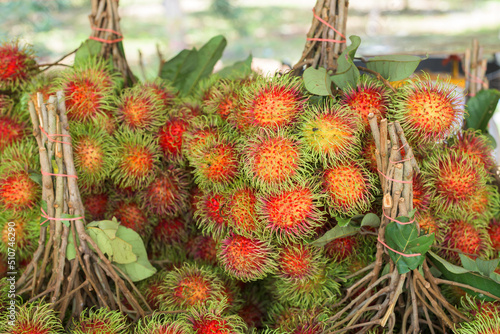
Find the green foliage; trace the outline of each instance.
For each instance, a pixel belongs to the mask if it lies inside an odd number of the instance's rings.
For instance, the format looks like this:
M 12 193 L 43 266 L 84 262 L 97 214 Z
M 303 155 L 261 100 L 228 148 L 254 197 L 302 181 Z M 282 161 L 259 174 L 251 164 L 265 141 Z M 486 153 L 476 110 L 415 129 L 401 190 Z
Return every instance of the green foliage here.
M 384 78 L 391 81 L 397 81 L 402 80 L 408 78 L 412 74 L 413 74 L 421 60 L 418 56 L 406 55 L 385 55 L 383 56 L 377 56 L 369 59 L 366 63 L 367 68 L 376 72 L 380 74 Z
M 224 68 L 220 71 L 215 74 L 222 79 L 236 79 L 243 78 L 247 76 L 252 73 L 251 65 L 253 57 L 250 54 L 245 60 L 236 62 L 233 64 Z
M 466 119 L 466 128 L 480 130 L 484 133 L 487 131 L 487 126 L 496 109 L 497 109 L 500 97 L 500 91 L 493 89 L 479 91 L 476 95 L 470 98 L 467 104 L 467 110 L 469 115 Z
M 87 62 L 89 58 L 98 57 L 102 49 L 103 43 L 92 39 L 88 39 L 82 43 L 78 49 L 75 54 L 74 63 L 75 66 L 78 66 Z
M 321 96 L 325 96 L 332 95 L 331 86 L 331 79 L 325 68 L 320 68 L 316 69 L 312 67 L 308 67 L 304 72 L 302 77 L 306 88 L 310 93 Z
M 193 95 L 201 80 L 210 76 L 216 63 L 221 57 L 227 43 L 226 39 L 223 36 L 219 35 L 214 37 L 198 50 L 194 48 L 191 50 L 183 50 L 176 56 L 163 64 L 160 70 L 160 78 L 171 81 L 173 86 L 178 89 L 180 95 L 185 96 Z
M 337 63 L 337 73 L 330 78 L 340 89 L 343 89 L 356 86 L 360 76 L 359 71 L 353 61 L 356 52 L 362 40 L 358 36 L 352 35 L 354 36 L 350 36 L 351 43 L 342 53 L 339 57 Z

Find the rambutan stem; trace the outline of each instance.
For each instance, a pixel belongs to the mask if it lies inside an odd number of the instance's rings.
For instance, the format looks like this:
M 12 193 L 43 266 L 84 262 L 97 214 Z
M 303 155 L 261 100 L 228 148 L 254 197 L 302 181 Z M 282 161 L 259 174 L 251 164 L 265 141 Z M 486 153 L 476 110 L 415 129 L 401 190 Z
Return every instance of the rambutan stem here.
M 396 93 L 396 90 L 390 83 L 387 79 L 383 78 L 381 74 L 373 70 L 361 66 L 357 66 L 358 69 L 364 72 L 369 73 L 376 76 L 377 79 L 383 82 L 386 87 L 392 90 L 393 93 Z

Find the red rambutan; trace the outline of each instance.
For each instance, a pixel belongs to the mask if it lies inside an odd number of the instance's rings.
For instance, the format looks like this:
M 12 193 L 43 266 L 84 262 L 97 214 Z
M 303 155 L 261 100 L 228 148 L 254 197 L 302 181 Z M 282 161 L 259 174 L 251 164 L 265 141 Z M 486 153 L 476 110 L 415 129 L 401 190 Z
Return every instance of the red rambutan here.
M 26 136 L 27 130 L 26 124 L 17 117 L 2 112 L 0 107 L 0 153 L 8 146 L 14 143 L 22 140 Z
M 18 42 L 7 42 L 0 45 L 0 90 L 13 90 L 17 89 L 19 85 L 26 83 L 38 70 L 31 48 L 27 46 L 20 46 Z
M 257 215 L 257 198 L 255 190 L 247 186 L 238 186 L 230 195 L 228 198 L 227 207 L 228 207 L 227 211 L 229 216 L 227 221 L 229 226 L 239 234 L 249 236 L 258 231 L 259 227 Z
M 495 219 L 492 219 L 489 223 L 488 230 L 488 234 L 489 234 L 493 249 L 498 252 L 500 252 L 500 221 Z
M 129 327 L 126 316 L 119 311 L 110 310 L 106 308 L 100 308 L 98 309 L 92 309 L 83 311 L 78 320 L 73 319 L 73 324 L 72 333 L 77 334 L 103 334 L 101 333 L 124 334 L 129 333 Z
M 0 206 L 4 209 L 19 213 L 28 211 L 37 205 L 40 199 L 41 191 L 41 187 L 34 181 L 30 177 L 28 173 L 22 170 L 18 170 L 7 174 L 4 173 L 0 174 Z
M 148 237 L 154 225 L 154 220 L 150 217 L 142 210 L 139 202 L 133 198 L 128 198 L 124 199 L 119 199 L 114 202 L 107 216 L 110 217 L 114 217 L 124 226 L 132 229 L 143 237 Z
M 475 258 L 479 256 L 483 256 L 488 253 L 490 248 L 491 248 L 487 232 L 485 228 L 479 226 L 475 226 L 472 222 L 468 222 L 463 220 L 454 220 L 447 222 L 448 230 L 444 237 L 443 244 L 444 249 L 441 252 L 444 257 L 454 263 L 459 263 L 459 257 L 458 252 L 460 252 L 471 258 Z
M 99 221 L 105 219 L 106 213 L 108 209 L 108 205 L 110 201 L 108 192 L 104 190 L 102 191 L 96 192 L 82 195 L 82 201 L 85 208 L 85 213 L 88 221 Z
M 320 266 L 325 265 L 321 260 L 320 249 L 310 246 L 299 244 L 289 244 L 291 245 L 282 246 L 279 250 L 279 254 L 277 259 L 279 276 L 284 278 L 304 280 L 311 277 L 318 271 Z
M 51 305 L 40 300 L 24 304 L 16 303 L 15 310 L 15 321 L 10 322 L 5 318 L 0 323 L 0 333 L 19 334 L 51 334 L 64 333 L 64 329 L 57 315 L 51 307 Z
M 360 153 L 361 157 L 367 162 L 367 168 L 373 173 L 377 173 L 377 169 L 378 169 L 377 165 L 375 152 L 376 148 L 376 145 L 372 135 L 366 135 L 362 141 L 363 145 L 362 149 Z
M 189 240 L 186 246 L 190 257 L 197 262 L 206 263 L 212 265 L 217 265 L 217 241 L 213 237 L 209 236 L 204 236 L 200 235 L 193 238 L 194 239 Z
M 471 160 L 478 164 L 483 166 L 488 172 L 496 164 L 493 153 L 493 148 L 489 139 L 478 131 L 467 130 L 463 132 L 458 133 L 450 148 L 460 153 L 461 154 L 469 156 Z
M 184 159 L 182 152 L 183 138 L 183 134 L 188 130 L 189 126 L 189 122 L 183 117 L 169 117 L 164 125 L 159 129 L 158 134 L 159 145 L 164 155 L 168 161 L 180 161 Z
M 170 107 L 174 105 L 177 95 L 175 88 L 168 84 L 163 80 L 157 80 L 150 82 L 145 82 L 142 87 L 162 103 L 164 112 L 166 113 Z
M 342 104 L 350 107 L 355 112 L 361 116 L 365 129 L 369 130 L 370 128 L 368 120 L 368 116 L 371 112 L 376 116 L 381 119 L 385 117 L 389 104 L 389 93 L 386 87 L 380 81 L 367 76 L 362 76 L 359 81 L 358 85 L 355 87 L 346 89 L 343 95 Z
M 276 270 L 275 254 L 270 244 L 255 238 L 250 238 L 231 233 L 228 237 L 223 240 L 217 255 L 222 268 L 231 276 L 242 281 L 248 281 L 257 280 L 263 278 Z
M 392 113 L 395 119 L 399 121 L 404 131 L 412 146 L 420 146 L 443 141 L 455 133 L 460 126 L 464 113 L 464 105 L 463 100 L 459 95 L 454 85 L 451 85 L 439 80 L 434 82 L 428 78 L 423 79 L 415 79 L 400 87 L 398 93 L 395 97 Z
M 226 232 L 229 217 L 228 213 L 230 209 L 227 202 L 228 202 L 227 195 L 222 193 L 208 191 L 203 194 L 202 198 L 198 201 L 195 215 L 198 227 L 205 233 L 209 233 L 214 236 L 220 236 Z
M 29 214 L 24 213 L 24 217 L 17 214 L 10 215 L 4 212 L 0 214 L 0 253 L 8 257 L 9 250 L 14 240 L 16 248 L 16 253 L 18 260 L 22 260 L 31 257 L 37 246 L 37 242 L 40 232 L 40 217 L 39 213 L 30 210 Z
M 206 305 L 192 308 L 189 313 L 180 319 L 185 319 L 192 327 L 193 332 L 199 334 L 241 334 L 246 333 L 246 326 L 242 319 L 237 315 L 225 313 L 226 303 L 213 303 L 213 302 Z
M 354 255 L 358 251 L 360 244 L 359 235 L 355 234 L 357 235 L 353 235 L 335 239 L 329 242 L 324 248 L 326 256 L 337 261 L 342 261 Z
M 150 243 L 158 248 L 162 246 L 167 245 L 179 244 L 185 242 L 187 238 L 187 225 L 185 220 L 182 216 L 178 216 L 173 218 L 169 217 L 162 217 L 158 219 L 158 224 L 154 227 Z
M 413 207 L 418 211 L 422 212 L 426 212 L 429 208 L 430 202 L 430 194 L 427 189 L 421 176 L 421 174 L 413 174 Z

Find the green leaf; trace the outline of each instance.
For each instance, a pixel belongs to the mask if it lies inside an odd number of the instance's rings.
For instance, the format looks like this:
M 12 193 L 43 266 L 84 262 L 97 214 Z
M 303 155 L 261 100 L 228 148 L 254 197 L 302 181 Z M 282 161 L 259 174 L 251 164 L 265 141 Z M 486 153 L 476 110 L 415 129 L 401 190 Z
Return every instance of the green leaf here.
M 29 175 L 30 179 L 37 183 L 38 185 L 43 186 L 42 175 L 40 172 L 31 170 L 30 172 L 29 170 Z
M 95 57 L 99 55 L 101 51 L 102 47 L 102 43 L 98 41 L 92 39 L 88 39 L 84 42 L 83 42 L 76 52 L 75 55 L 74 62 L 74 66 L 77 66 L 81 64 L 86 62 L 90 57 Z
M 211 74 L 216 63 L 222 56 L 222 54 L 227 44 L 226 39 L 221 35 L 219 35 L 214 37 L 198 50 L 198 61 L 195 69 L 188 74 L 180 90 L 180 91 L 185 97 L 193 94 L 201 79 L 207 78 Z
M 363 218 L 361 222 L 361 226 L 369 226 L 376 227 L 380 226 L 380 217 L 377 215 L 373 213 L 367 213 Z
M 390 81 L 397 81 L 402 80 L 408 78 L 412 74 L 413 74 L 421 60 L 419 56 L 405 55 L 386 55 L 382 56 L 378 56 L 368 59 L 365 66 L 369 69 L 379 73 L 382 77 Z
M 322 236 L 316 240 L 310 243 L 312 245 L 317 247 L 321 247 L 327 244 L 331 241 L 340 238 L 348 236 L 354 234 L 358 232 L 360 228 L 359 227 L 349 226 L 349 225 L 342 227 L 338 225 L 328 231 Z
M 351 43 L 342 53 L 339 57 L 337 63 L 337 71 L 335 75 L 331 76 L 331 80 L 341 89 L 345 89 L 349 87 L 353 87 L 356 86 L 360 76 L 359 71 L 355 65 L 353 61 L 356 52 L 361 42 L 360 37 L 354 35 L 350 37 Z
M 428 235 L 418 236 L 417 228 L 415 223 L 403 225 L 395 222 L 392 222 L 387 225 L 385 233 L 385 237 L 387 245 L 394 250 L 407 255 L 415 254 L 419 254 L 421 255 L 408 257 L 399 254 L 389 249 L 388 250 L 390 256 L 396 265 L 399 273 L 403 274 L 411 270 L 415 269 L 422 264 L 425 258 L 425 253 L 429 250 L 433 243 L 435 238 L 434 233 Z M 409 222 L 409 217 L 397 217 L 396 220 L 403 223 Z
M 496 149 L 497 147 L 497 143 L 495 139 L 490 133 L 486 132 L 482 134 L 486 137 L 487 141 L 487 144 L 492 147 L 490 148 Z
M 480 273 L 485 276 L 489 276 L 494 272 L 498 265 L 500 261 L 500 259 L 486 260 L 480 259 L 482 258 L 477 258 L 476 261 L 477 266 Z
M 43 212 L 47 213 L 48 216 L 48 209 L 47 202 L 44 200 L 42 200 L 41 203 L 41 209 L 43 209 Z M 50 221 L 46 218 L 42 216 L 40 218 L 40 225 L 43 226 L 48 226 L 49 222 Z
M 470 98 L 467 103 L 467 108 L 469 116 L 466 119 L 466 128 L 471 129 L 481 130 L 483 133 L 486 132 L 487 126 L 496 109 L 500 98 L 500 91 L 493 89 L 486 90 L 482 90 L 477 93 L 476 96 Z
M 116 236 L 116 232 L 119 226 L 119 224 L 114 216 L 112 220 L 110 220 L 94 221 L 88 224 L 87 223 L 87 228 L 92 227 L 97 227 L 104 231 L 110 239 L 114 239 Z
M 178 90 L 184 85 L 184 82 L 189 73 L 195 69 L 197 65 L 198 61 L 198 51 L 194 48 L 191 50 L 183 50 L 173 58 L 163 64 L 160 70 L 160 78 L 170 81 Z
M 116 237 L 110 241 L 110 247 L 112 248 L 113 254 L 112 261 L 116 263 L 124 264 L 131 263 L 137 261 L 137 255 L 133 253 L 132 244 L 128 243 L 120 238 Z
M 74 218 L 78 218 L 79 216 L 67 214 L 68 213 L 62 213 L 61 218 L 68 218 L 72 219 Z M 70 220 L 62 220 L 61 222 L 68 227 L 70 227 L 71 223 L 70 224 Z
M 226 67 L 216 73 L 220 78 L 227 79 L 236 79 L 243 78 L 247 76 L 252 73 L 251 65 L 253 59 L 252 55 L 249 55 L 248 58 L 243 61 L 236 62 L 232 65 Z
M 500 274 L 492 273 L 489 278 L 478 273 L 469 271 L 467 269 L 454 265 L 443 259 L 429 250 L 429 258 L 432 262 L 441 272 L 444 278 L 448 280 L 464 284 L 466 284 L 481 290 L 486 291 L 500 298 Z M 464 289 L 469 293 L 482 299 L 491 301 L 492 299 L 481 294 L 471 291 L 473 290 Z
M 69 261 L 73 260 L 76 256 L 76 250 L 74 244 L 72 231 L 70 229 L 68 239 L 68 243 L 66 249 L 66 257 Z M 80 242 L 78 238 L 76 238 L 78 246 L 80 245 Z
M 140 236 L 133 230 L 120 225 L 116 234 L 116 237 L 119 238 L 132 245 L 132 249 L 133 253 L 137 256 L 137 261 L 131 263 L 123 264 L 115 264 L 134 282 L 142 280 L 151 276 L 156 273 L 156 269 L 149 263 L 148 256 L 142 240 Z
M 331 89 L 331 81 L 330 77 L 327 73 L 326 69 L 322 67 L 316 69 L 312 67 L 308 67 L 304 72 L 302 77 L 305 87 L 310 93 L 321 96 L 327 96 L 332 94 Z
M 338 225 L 342 227 L 343 227 L 349 224 L 351 220 L 351 218 L 345 218 L 339 217 L 335 217 L 336 220 Z
M 463 268 L 467 269 L 469 271 L 479 272 L 479 270 L 475 261 L 467 256 L 463 254 L 459 254 Z
M 88 235 L 92 238 L 97 245 L 100 251 L 107 255 L 111 262 L 112 261 L 113 261 L 114 254 L 113 249 L 111 246 L 110 240 L 107 236 L 105 232 L 100 229 L 96 227 L 88 227 L 87 230 Z

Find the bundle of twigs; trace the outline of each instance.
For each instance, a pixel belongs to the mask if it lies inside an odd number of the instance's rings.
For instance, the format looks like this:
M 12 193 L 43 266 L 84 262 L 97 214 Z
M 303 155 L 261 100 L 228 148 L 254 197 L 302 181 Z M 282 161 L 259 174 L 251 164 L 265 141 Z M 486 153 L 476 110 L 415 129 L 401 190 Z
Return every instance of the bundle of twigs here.
M 489 85 L 488 79 L 486 77 L 487 63 L 487 59 L 483 57 L 483 48 L 479 44 L 478 40 L 474 39 L 472 43 L 472 48 L 467 48 L 464 55 L 463 65 L 463 69 L 465 73 L 466 79 L 466 90 L 468 93 L 468 97 L 476 96 L 477 92 L 483 89 L 488 89 Z
M 397 322 L 402 326 L 401 333 L 420 333 L 420 324 L 425 323 L 431 333 L 446 332 L 446 328 L 453 328 L 455 323 L 468 320 L 466 316 L 460 312 L 442 296 L 439 284 L 449 284 L 469 289 L 498 300 L 498 298 L 487 292 L 476 289 L 470 286 L 434 277 L 429 267 L 429 262 L 425 259 L 422 266 L 423 275 L 417 268 L 401 275 L 387 252 L 393 251 L 385 244 L 385 233 L 387 225 L 397 217 L 408 216 L 413 209 L 413 172 L 420 172 L 412 151 L 398 122 L 388 123 L 386 119 L 382 119 L 379 125 L 374 114 L 370 114 L 369 119 L 372 132 L 376 145 L 376 157 L 383 194 L 383 212 L 378 234 L 376 261 L 365 268 L 348 277 L 352 278 L 368 272 L 347 289 L 344 298 L 332 307 L 348 304 L 329 319 L 330 327 L 328 333 L 339 333 L 354 329 L 359 333 L 364 333 L 378 326 L 387 327 L 388 333 L 392 333 Z M 389 263 L 389 272 L 381 276 L 382 270 Z M 404 157 L 400 154 L 404 149 Z
M 46 104 L 40 92 L 29 103 L 29 110 L 33 127 L 33 132 L 38 144 L 42 176 L 42 201 L 47 204 L 46 211 L 42 208 L 42 217 L 49 221 L 48 226 L 42 225 L 37 249 L 31 261 L 17 282 L 17 290 L 20 295 L 30 293 L 31 301 L 43 297 L 48 297 L 51 307 L 60 313 L 61 321 L 67 314 L 68 308 L 72 308 L 71 317 L 78 317 L 85 308 L 94 306 L 105 307 L 122 311 L 134 319 L 145 315 L 145 311 L 138 301 L 141 300 L 148 307 L 142 296 L 131 281 L 118 268 L 112 264 L 85 231 L 84 208 L 80 197 L 73 157 L 73 152 L 63 92 L 59 91 L 56 96 L 50 96 Z M 72 238 L 76 253 L 76 258 L 68 262 L 66 255 L 69 238 Z M 125 307 L 123 303 L 125 299 L 132 309 Z M 69 221 L 69 224 L 64 224 L 62 220 Z M 54 157 L 56 164 L 52 163 Z
M 118 0 L 91 0 L 91 13 L 89 19 L 92 31 L 91 39 L 103 42 L 103 46 L 100 53 L 99 58 L 106 59 L 112 59 L 114 69 L 120 72 L 123 76 L 126 85 L 132 86 L 137 80 L 130 69 L 126 59 L 121 41 L 123 36 L 121 32 L 120 23 L 120 18 L 118 14 Z
M 314 9 L 314 17 L 309 31 L 307 35 L 307 39 L 301 59 L 294 65 L 293 69 L 298 75 L 304 67 L 315 67 L 313 68 L 323 67 L 329 70 L 335 71 L 337 67 L 337 60 L 339 56 L 346 47 L 346 26 L 349 0 L 318 0 Z

